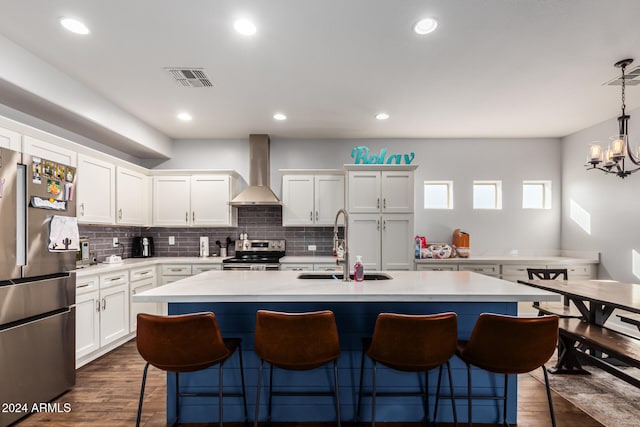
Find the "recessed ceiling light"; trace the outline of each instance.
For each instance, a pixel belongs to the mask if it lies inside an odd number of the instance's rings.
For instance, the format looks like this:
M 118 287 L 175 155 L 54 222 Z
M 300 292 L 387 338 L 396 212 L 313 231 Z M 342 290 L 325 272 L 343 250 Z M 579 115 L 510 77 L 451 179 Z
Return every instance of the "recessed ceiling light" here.
M 286 120 L 287 116 L 281 113 L 277 113 L 273 115 L 273 117 L 274 119 L 280 121 Z
M 192 120 L 192 116 L 188 113 L 184 112 L 177 114 L 177 118 L 182 121 L 190 121 Z
M 89 34 L 89 29 L 85 24 L 80 21 L 73 18 L 62 17 L 59 19 L 62 26 L 68 30 L 74 33 L 84 35 Z
M 389 115 L 386 113 L 379 113 L 376 115 L 376 119 L 379 120 L 385 120 L 389 118 Z
M 419 21 L 415 24 L 413 28 L 416 33 L 420 35 L 425 35 L 435 31 L 438 26 L 437 20 L 433 18 L 426 18 Z
M 234 25 L 235 30 L 241 34 L 246 35 L 253 35 L 255 34 L 257 30 L 255 25 L 250 21 L 245 19 L 240 19 L 235 22 Z

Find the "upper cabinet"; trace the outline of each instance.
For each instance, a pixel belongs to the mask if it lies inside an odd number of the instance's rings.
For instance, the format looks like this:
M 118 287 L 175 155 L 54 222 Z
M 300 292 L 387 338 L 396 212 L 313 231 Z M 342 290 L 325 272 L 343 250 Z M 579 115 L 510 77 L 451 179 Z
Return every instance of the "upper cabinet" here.
M 344 176 L 342 172 L 313 174 L 313 170 L 306 174 L 284 171 L 282 186 L 283 226 L 332 226 L 334 222 L 337 211 L 344 206 Z
M 131 225 L 144 226 L 150 224 L 150 180 L 148 176 L 139 172 L 118 165 L 116 168 L 116 223 L 122 225 Z
M 21 151 L 20 136 L 21 135 L 16 132 L 10 130 L 0 127 L 0 148 L 6 148 L 15 151 Z
M 348 212 L 353 213 L 413 213 L 414 207 L 414 170 L 371 170 L 367 169 L 361 170 L 348 170 Z
M 82 154 L 78 154 L 77 202 L 77 215 L 79 223 L 98 224 L 115 224 L 116 169 L 116 166 L 112 163 L 96 158 Z
M 50 142 L 41 140 L 30 136 L 24 135 L 23 138 L 22 151 L 33 156 L 44 158 L 51 161 L 74 167 L 78 166 L 76 151 Z
M 235 180 L 228 174 L 214 175 L 154 176 L 153 181 L 153 226 L 196 226 L 200 227 L 225 226 L 235 226 L 236 220 L 235 209 L 228 204 L 233 195 Z

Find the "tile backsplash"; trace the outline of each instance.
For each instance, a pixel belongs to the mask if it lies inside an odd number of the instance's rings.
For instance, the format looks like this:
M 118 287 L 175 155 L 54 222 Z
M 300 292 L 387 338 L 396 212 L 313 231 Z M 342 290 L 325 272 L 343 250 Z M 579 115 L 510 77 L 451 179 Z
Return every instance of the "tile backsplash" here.
M 90 225 L 80 225 L 80 235 L 90 239 L 90 252 L 95 253 L 99 263 L 106 257 L 115 254 L 129 259 L 132 255 L 132 246 L 133 238 L 140 235 L 153 237 L 156 256 L 166 256 L 188 257 L 199 256 L 199 236 L 209 236 L 209 254 L 219 254 L 218 240 L 224 246 L 227 237 L 234 241 L 239 237 L 240 232 L 246 232 L 249 239 L 286 239 L 286 255 L 293 256 L 318 255 L 332 255 L 333 227 L 282 227 L 282 208 L 278 206 L 247 206 L 238 208 L 238 227 L 204 228 L 191 228 L 125 227 Z M 121 246 L 117 248 L 112 247 L 112 237 L 118 237 Z M 307 250 L 308 245 L 316 245 L 316 251 L 312 252 Z M 175 244 L 169 245 L 169 236 L 174 236 Z M 233 254 L 233 243 L 229 248 L 229 254 Z

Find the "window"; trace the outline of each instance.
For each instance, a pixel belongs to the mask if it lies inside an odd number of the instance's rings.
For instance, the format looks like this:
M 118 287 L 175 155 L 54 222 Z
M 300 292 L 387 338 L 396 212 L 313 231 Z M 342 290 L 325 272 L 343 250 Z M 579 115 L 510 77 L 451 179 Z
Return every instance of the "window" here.
M 523 198 L 522 205 L 523 209 L 551 209 L 551 181 L 523 181 Z
M 453 209 L 453 181 L 424 181 L 424 209 Z
M 502 194 L 501 181 L 473 181 L 473 209 L 502 209 Z

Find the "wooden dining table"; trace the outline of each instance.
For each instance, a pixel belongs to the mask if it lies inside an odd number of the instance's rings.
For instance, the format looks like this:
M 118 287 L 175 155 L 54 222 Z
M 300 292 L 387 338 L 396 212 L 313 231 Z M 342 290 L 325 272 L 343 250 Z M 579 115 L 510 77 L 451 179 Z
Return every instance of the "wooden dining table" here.
M 591 324 L 604 326 L 614 310 L 618 309 L 633 313 L 640 313 L 640 284 L 636 284 L 605 280 L 519 280 L 520 283 L 567 296 L 575 305 L 580 312 L 584 320 Z

